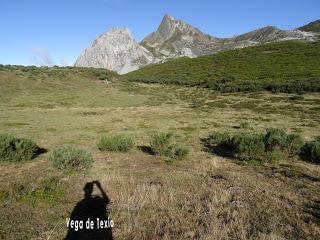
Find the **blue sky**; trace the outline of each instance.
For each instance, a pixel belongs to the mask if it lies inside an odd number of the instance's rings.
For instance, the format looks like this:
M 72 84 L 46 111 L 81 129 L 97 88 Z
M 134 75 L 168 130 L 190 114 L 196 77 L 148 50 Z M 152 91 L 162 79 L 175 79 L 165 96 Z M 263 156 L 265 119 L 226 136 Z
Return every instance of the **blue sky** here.
M 247 32 L 268 25 L 274 25 L 283 29 L 292 29 L 320 18 L 320 0 L 245 0 L 241 1 L 231 0 L 216 1 L 212 0 L 198 0 L 194 1 L 186 0 L 62 0 L 0 0 L 0 64 L 13 64 L 34 65 L 38 64 L 57 65 L 72 64 L 81 52 L 85 48 L 99 35 L 113 26 L 128 27 L 138 41 L 151 32 L 156 30 L 164 14 L 168 14 L 185 21 L 198 28 L 204 32 L 219 37 L 226 37 Z

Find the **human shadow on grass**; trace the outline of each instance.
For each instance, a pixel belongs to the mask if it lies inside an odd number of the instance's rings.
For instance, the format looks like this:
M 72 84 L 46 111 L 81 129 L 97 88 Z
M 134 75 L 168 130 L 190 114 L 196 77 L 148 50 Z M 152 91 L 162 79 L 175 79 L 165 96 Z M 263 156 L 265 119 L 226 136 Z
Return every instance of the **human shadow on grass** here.
M 111 224 L 113 224 L 111 219 L 108 216 L 107 206 L 110 202 L 110 200 L 102 188 L 100 182 L 96 181 L 85 183 L 84 192 L 84 199 L 83 199 L 77 203 L 70 216 L 67 237 L 66 235 L 65 240 L 113 240 Z M 94 185 L 97 186 L 101 193 L 101 197 L 92 195 Z M 82 221 L 83 225 L 80 230 L 80 224 L 77 230 L 75 224 L 76 221 L 78 221 L 78 225 Z M 74 225 L 71 225 L 71 221 L 74 221 Z M 86 224 L 88 223 L 92 221 L 93 224 Z

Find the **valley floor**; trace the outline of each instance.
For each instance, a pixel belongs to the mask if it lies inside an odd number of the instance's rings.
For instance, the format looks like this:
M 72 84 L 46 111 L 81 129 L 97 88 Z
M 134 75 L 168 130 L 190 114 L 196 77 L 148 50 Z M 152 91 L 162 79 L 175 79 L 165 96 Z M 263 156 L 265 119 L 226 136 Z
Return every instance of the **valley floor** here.
M 109 216 L 114 220 L 113 239 L 320 239 L 320 166 L 295 159 L 283 161 L 278 165 L 261 166 L 240 164 L 234 160 L 220 157 L 205 151 L 200 140 L 213 131 L 231 132 L 248 131 L 263 132 L 266 128 L 275 127 L 298 132 L 308 140 L 320 134 L 320 93 L 305 94 L 299 101 L 289 94 L 275 94 L 263 92 L 249 93 L 223 94 L 204 89 L 125 82 L 115 82 L 110 85 L 97 80 L 94 87 L 84 85 L 81 89 L 71 84 L 65 89 L 56 82 L 55 91 L 47 90 L 36 91 L 39 81 L 29 88 L 24 88 L 23 82 L 18 89 L 9 85 L 1 90 L 0 115 L 0 132 L 33 139 L 48 152 L 27 163 L 0 165 L 0 239 L 62 239 L 67 233 L 66 221 L 75 206 L 83 197 L 83 187 L 88 181 L 99 180 L 111 201 L 108 206 Z M 94 163 L 91 169 L 78 173 L 64 173 L 52 168 L 48 160 L 49 152 L 64 145 L 75 145 L 87 149 L 93 154 Z M 159 131 L 176 133 L 179 141 L 192 150 L 186 159 L 168 165 L 161 157 L 154 156 L 140 150 L 149 146 L 150 135 Z M 103 134 L 120 134 L 132 135 L 139 147 L 127 153 L 101 153 L 95 145 Z M 33 189 L 42 189 L 40 194 L 23 194 Z M 45 194 L 48 187 L 50 194 Z

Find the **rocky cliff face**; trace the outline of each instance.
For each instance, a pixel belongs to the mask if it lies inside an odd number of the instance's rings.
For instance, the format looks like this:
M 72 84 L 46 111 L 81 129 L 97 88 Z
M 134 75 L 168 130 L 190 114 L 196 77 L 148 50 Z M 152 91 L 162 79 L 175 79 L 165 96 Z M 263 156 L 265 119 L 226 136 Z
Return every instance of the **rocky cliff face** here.
M 137 43 L 133 37 L 128 29 L 124 28 L 115 28 L 103 34 L 94 41 L 91 46 L 84 50 L 77 60 L 74 66 L 88 67 L 105 68 L 123 74 L 137 69 L 142 66 L 152 63 L 154 59 L 151 53 L 143 47 Z
M 105 68 L 123 74 L 153 63 L 163 62 L 169 59 L 185 56 L 193 58 L 198 56 L 212 54 L 219 51 L 240 48 L 268 42 L 288 40 L 306 40 L 310 41 L 314 40 L 318 34 L 299 30 L 283 30 L 270 26 L 259 29 L 240 35 L 229 38 L 217 38 L 203 33 L 198 29 L 180 20 L 177 20 L 170 16 L 165 15 L 157 30 L 146 37 L 145 37 L 139 45 L 131 35 L 128 29 L 115 28 L 103 34 L 94 41 L 91 46 L 84 50 L 77 60 L 74 66 Z

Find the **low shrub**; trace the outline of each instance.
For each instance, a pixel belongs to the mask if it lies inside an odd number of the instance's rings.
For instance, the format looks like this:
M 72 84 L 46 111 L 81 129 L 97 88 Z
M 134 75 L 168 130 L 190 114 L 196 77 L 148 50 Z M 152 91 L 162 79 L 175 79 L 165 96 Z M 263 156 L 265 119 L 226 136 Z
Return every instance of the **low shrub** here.
M 286 140 L 286 151 L 289 156 L 299 155 L 301 152 L 301 150 L 304 145 L 304 140 L 300 134 L 296 133 L 291 133 L 287 135 Z
M 312 141 L 309 142 L 304 145 L 302 153 L 302 156 L 305 160 L 313 163 L 320 164 L 320 137 L 318 137 Z
M 267 129 L 267 132 L 264 138 L 265 146 L 267 150 L 272 151 L 277 149 L 279 150 L 285 148 L 285 147 L 287 143 L 287 136 L 284 130 L 275 128 L 269 128 L 271 129 Z
M 212 152 L 225 157 L 233 157 L 243 161 L 250 161 L 269 162 L 276 163 L 288 156 L 299 155 L 304 144 L 304 141 L 300 134 L 294 133 L 287 134 L 284 130 L 272 128 L 273 129 L 267 129 L 266 135 L 253 133 L 239 133 L 233 136 L 229 136 L 228 134 L 215 132 L 210 135 L 204 141 L 206 147 Z
M 283 152 L 279 150 L 275 150 L 273 151 L 267 151 L 266 154 L 266 161 L 274 164 L 278 164 L 279 162 L 285 158 L 285 156 Z
M 107 80 L 108 78 L 109 77 L 105 74 L 100 74 L 99 79 L 100 80 Z
M 230 137 L 229 134 L 226 133 L 214 132 L 210 134 L 206 140 L 206 143 L 209 145 L 216 145 L 221 143 L 224 142 L 228 141 L 229 137 Z
M 120 136 L 105 136 L 101 137 L 100 141 L 98 142 L 97 146 L 100 151 L 115 151 L 126 152 L 133 148 L 134 146 L 134 142 L 131 137 L 126 136 L 122 136 L 118 135 Z
M 158 133 L 154 135 L 153 134 L 150 144 L 153 154 L 166 157 L 170 159 L 175 159 L 179 160 L 182 159 L 188 155 L 189 151 L 187 147 L 176 145 L 178 144 L 173 143 L 173 138 L 172 140 L 173 135 L 169 133 Z
M 59 149 L 54 150 L 50 156 L 49 155 L 49 160 L 52 162 L 53 166 L 59 169 L 64 170 L 81 170 L 90 167 L 93 161 L 93 159 L 91 153 L 83 149 L 80 149 L 69 146 L 66 146 Z
M 241 160 L 247 161 L 254 160 L 262 161 L 265 157 L 265 147 L 263 139 L 264 139 L 263 135 L 257 134 L 245 133 L 241 133 L 232 137 L 229 144 L 232 152 L 235 157 Z
M 150 144 L 152 150 L 155 155 L 169 156 L 172 151 L 171 141 L 172 139 L 172 134 L 168 133 L 158 133 L 154 135 L 153 134 Z
M 18 162 L 33 159 L 39 152 L 39 148 L 36 144 L 36 143 L 29 139 L 23 138 L 19 138 L 6 134 L 1 134 L 0 137 L 0 161 Z
M 272 151 L 276 150 L 280 150 L 287 154 L 287 155 L 292 156 L 299 154 L 304 144 L 304 141 L 301 135 L 296 133 L 292 133 L 288 134 L 283 130 L 282 129 L 270 128 L 272 129 L 267 129 L 267 132 L 264 139 L 267 150 Z

